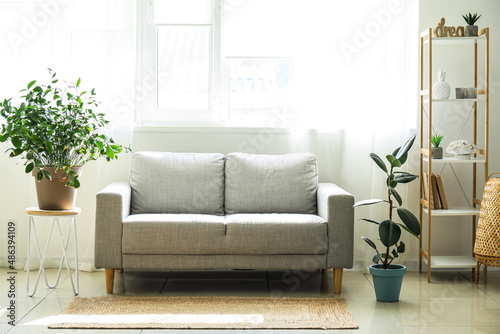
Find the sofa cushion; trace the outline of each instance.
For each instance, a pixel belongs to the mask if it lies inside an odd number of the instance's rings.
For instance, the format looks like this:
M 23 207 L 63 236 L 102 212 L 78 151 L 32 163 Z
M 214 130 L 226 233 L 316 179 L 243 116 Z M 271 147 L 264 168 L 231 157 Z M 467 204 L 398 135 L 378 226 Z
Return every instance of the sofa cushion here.
M 316 214 L 316 196 L 318 181 L 317 169 L 315 156 L 309 153 L 278 155 L 259 155 L 240 153 L 230 153 L 226 157 L 225 206 L 225 210 L 227 214 L 242 213 L 293 213 Z
M 324 254 L 328 252 L 328 229 L 326 220 L 316 215 L 300 214 L 234 214 L 226 216 L 226 248 L 227 254 Z
M 123 223 L 123 238 L 122 245 L 123 253 L 134 254 L 224 254 L 225 228 L 225 218 L 221 216 L 193 214 L 138 214 L 128 216 Z
M 224 165 L 225 159 L 224 155 L 216 153 L 178 153 L 156 152 L 138 152 L 132 157 L 130 184 L 132 189 L 131 214 L 150 213 L 183 213 L 224 215 Z

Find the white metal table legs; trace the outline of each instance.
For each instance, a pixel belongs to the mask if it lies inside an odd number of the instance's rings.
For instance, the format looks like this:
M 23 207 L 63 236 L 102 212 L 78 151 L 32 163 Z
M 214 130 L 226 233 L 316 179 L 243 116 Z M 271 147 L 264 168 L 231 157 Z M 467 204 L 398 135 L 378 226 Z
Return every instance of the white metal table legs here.
M 77 228 L 77 219 L 76 215 L 68 216 L 71 220 L 67 235 L 65 241 L 61 228 L 59 220 L 59 216 L 53 216 L 53 220 L 43 253 L 41 253 L 37 232 L 33 215 L 29 215 L 28 243 L 27 258 L 27 292 L 28 296 L 32 297 L 36 291 L 42 271 L 44 276 L 45 282 L 48 288 L 53 289 L 59 284 L 60 277 L 63 265 L 65 263 L 74 293 L 77 296 L 79 292 L 79 280 L 78 257 Z M 48 281 L 44 266 L 44 262 L 46 258 L 47 251 L 54 228 L 56 225 L 58 230 L 62 249 L 62 253 L 57 278 L 54 284 L 50 285 Z M 39 259 L 40 259 L 40 267 L 38 271 L 37 278 L 32 292 L 30 292 L 30 256 L 31 232 L 33 229 L 33 232 Z M 70 269 L 67 253 L 67 250 L 72 230 L 74 235 L 75 255 L 76 286 Z

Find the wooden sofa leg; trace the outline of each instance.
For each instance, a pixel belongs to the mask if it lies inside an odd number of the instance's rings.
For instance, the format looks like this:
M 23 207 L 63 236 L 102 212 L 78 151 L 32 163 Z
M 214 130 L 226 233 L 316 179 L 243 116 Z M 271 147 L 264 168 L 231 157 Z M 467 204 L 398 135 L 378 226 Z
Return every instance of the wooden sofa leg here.
M 109 294 L 113 294 L 114 279 L 115 269 L 106 268 L 105 271 L 106 288 L 106 292 Z
M 336 294 L 340 294 L 341 292 L 342 280 L 343 272 L 343 268 L 334 268 L 334 293 Z

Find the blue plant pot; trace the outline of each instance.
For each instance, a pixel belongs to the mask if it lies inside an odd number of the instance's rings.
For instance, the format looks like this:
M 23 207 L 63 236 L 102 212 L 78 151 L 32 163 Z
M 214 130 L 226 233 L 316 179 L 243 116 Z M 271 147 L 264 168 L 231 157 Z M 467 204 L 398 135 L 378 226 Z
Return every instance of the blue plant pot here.
M 406 267 L 403 265 L 389 265 L 389 269 L 383 269 L 381 264 L 376 265 L 371 265 L 370 270 L 373 280 L 375 291 L 377 301 L 386 302 L 395 302 L 399 300 L 403 277 L 406 272 Z

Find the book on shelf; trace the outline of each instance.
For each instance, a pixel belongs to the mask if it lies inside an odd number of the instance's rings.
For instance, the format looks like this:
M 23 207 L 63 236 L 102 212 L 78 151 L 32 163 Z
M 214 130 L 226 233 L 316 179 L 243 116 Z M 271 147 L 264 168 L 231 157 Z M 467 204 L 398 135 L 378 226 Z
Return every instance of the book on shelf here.
M 440 201 L 441 207 L 443 209 L 448 209 L 448 205 L 447 200 L 445 194 L 444 188 L 441 176 L 439 175 L 434 176 L 436 177 L 437 189 Z
M 424 171 L 423 176 L 424 199 L 428 201 L 430 209 L 448 209 L 448 205 L 445 194 L 444 189 L 443 183 L 440 175 L 431 174 L 430 179 L 430 190 L 429 187 L 429 174 Z

